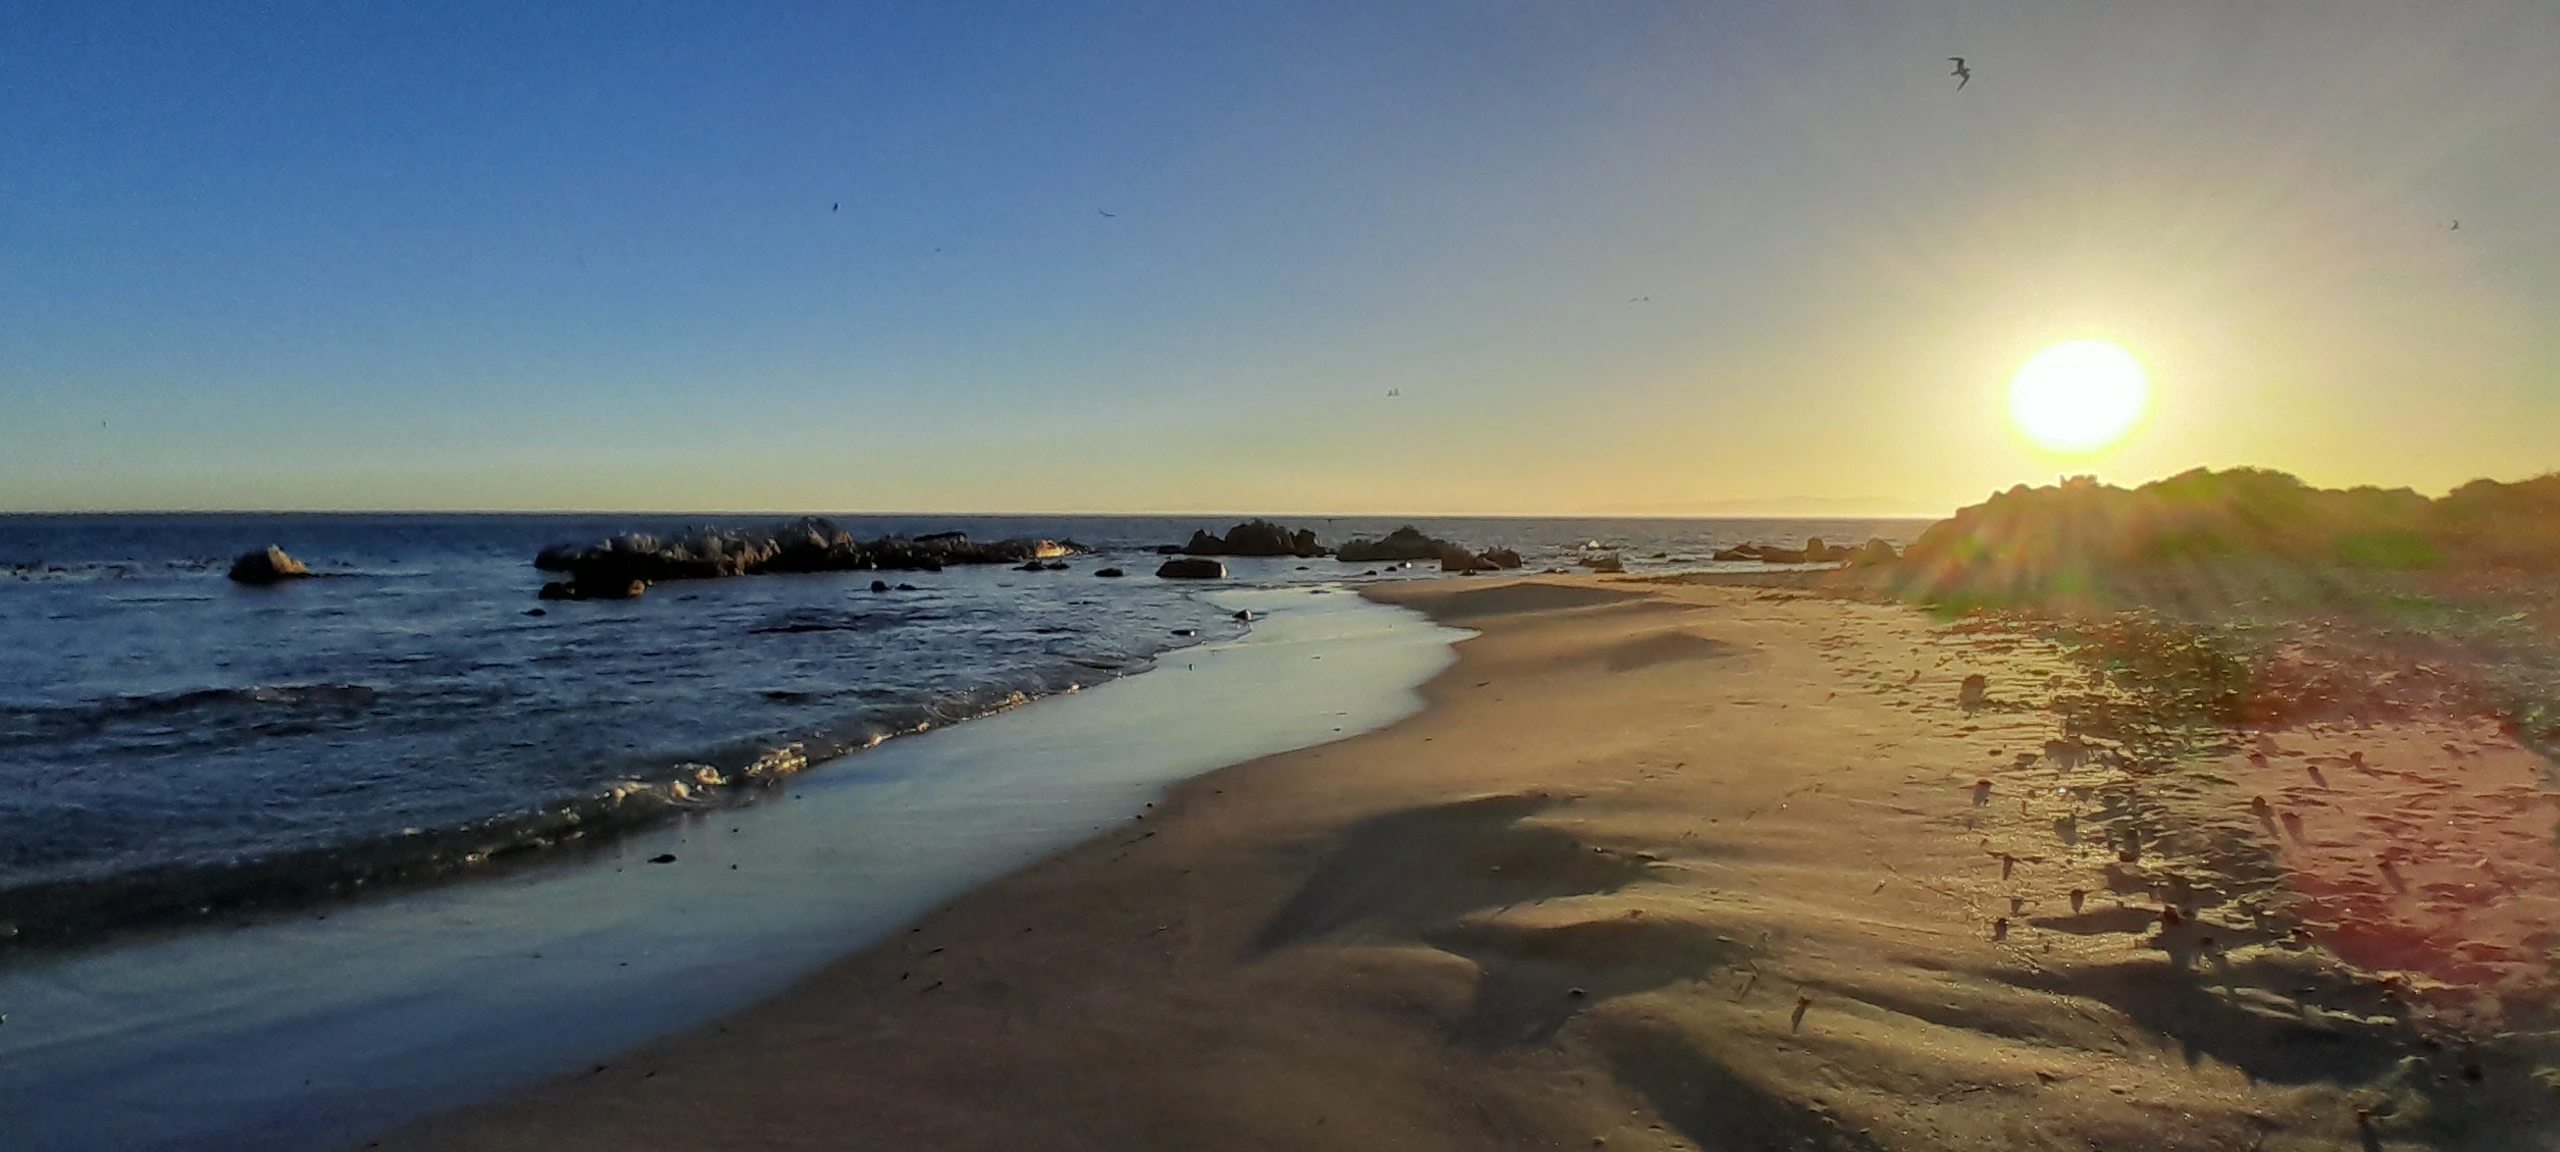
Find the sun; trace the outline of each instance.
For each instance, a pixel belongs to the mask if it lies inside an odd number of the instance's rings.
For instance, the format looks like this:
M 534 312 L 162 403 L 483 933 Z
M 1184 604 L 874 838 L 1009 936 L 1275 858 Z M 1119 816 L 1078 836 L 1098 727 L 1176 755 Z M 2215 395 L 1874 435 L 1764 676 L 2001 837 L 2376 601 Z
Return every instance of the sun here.
M 2133 429 L 2148 408 L 2150 384 L 2140 363 L 2120 346 L 2103 340 L 2078 340 L 2050 346 L 2029 359 L 2016 373 L 2009 390 L 2010 415 L 2019 432 L 2040 447 L 2057 453 L 2088 453 L 2112 446 Z

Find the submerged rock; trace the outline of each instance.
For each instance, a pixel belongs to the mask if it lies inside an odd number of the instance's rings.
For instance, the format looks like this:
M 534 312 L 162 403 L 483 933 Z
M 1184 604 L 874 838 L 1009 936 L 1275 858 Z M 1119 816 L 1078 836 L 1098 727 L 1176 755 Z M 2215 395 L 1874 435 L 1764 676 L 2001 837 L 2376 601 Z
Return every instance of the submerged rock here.
M 1116 567 L 1105 567 L 1095 571 L 1094 575 L 1103 578 L 1120 578 L 1126 575 L 1123 569 Z
M 307 578 L 310 574 L 306 566 L 283 551 L 280 547 L 271 545 L 263 550 L 245 553 L 234 560 L 227 574 L 232 582 L 254 586 L 266 586 L 293 579 Z
M 1200 579 L 1207 580 L 1224 579 L 1227 574 L 1225 566 L 1217 560 L 1186 556 L 1169 558 L 1161 565 L 1156 574 L 1159 578 L 1174 579 Z
M 644 595 L 648 586 L 646 582 L 637 580 L 619 581 L 599 581 L 574 580 L 546 582 L 540 589 L 538 598 L 544 600 L 614 600 L 637 599 Z

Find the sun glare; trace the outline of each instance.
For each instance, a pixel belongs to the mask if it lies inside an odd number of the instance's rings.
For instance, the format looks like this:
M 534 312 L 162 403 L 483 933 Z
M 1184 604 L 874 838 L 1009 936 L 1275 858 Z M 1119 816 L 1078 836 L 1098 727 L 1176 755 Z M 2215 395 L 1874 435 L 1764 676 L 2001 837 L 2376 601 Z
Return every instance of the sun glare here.
M 2094 452 L 2120 441 L 2143 416 L 2149 401 L 2149 382 L 2139 362 L 2123 348 L 2102 340 L 2082 340 L 2053 345 L 2030 358 L 2015 374 L 2009 392 L 2010 416 L 2021 434 L 2048 451 L 2068 453 Z

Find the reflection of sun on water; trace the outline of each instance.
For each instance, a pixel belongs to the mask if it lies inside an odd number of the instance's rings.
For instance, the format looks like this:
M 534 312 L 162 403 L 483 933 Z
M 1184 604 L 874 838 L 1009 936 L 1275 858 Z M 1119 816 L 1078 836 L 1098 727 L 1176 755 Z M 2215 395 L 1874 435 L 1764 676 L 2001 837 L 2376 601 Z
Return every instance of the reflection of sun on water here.
M 2068 453 L 2090 452 L 2110 446 L 2125 436 L 2141 418 L 2148 404 L 2149 382 L 2139 362 L 2121 347 L 2105 341 L 2085 340 L 2057 344 L 2040 352 L 2022 365 L 2011 383 L 2009 398 L 2012 421 L 2025 437 L 2045 450 Z

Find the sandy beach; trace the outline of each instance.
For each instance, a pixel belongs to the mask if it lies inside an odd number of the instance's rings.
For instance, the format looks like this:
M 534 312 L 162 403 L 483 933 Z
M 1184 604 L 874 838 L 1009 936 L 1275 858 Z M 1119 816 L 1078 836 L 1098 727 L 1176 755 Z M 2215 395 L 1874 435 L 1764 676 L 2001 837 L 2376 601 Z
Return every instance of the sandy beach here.
M 757 1008 L 500 1102 L 426 1123 L 381 1144 L 398 1149 L 856 1148 L 2132 1148 L 2531 1147 L 2548 1140 L 2550 1090 L 2532 1044 L 2548 1013 L 2555 862 L 2539 758 L 2487 725 L 2450 718 L 2289 729 L 2160 771 L 2066 737 L 2045 698 L 2090 676 L 2049 644 L 1946 625 L 1913 608 L 1769 587 L 1553 577 L 1521 582 L 1442 581 L 1370 592 L 1475 631 L 1414 718 L 1368 735 L 1240 765 L 1178 786 L 1156 810 L 1102 838 L 979 890 Z

